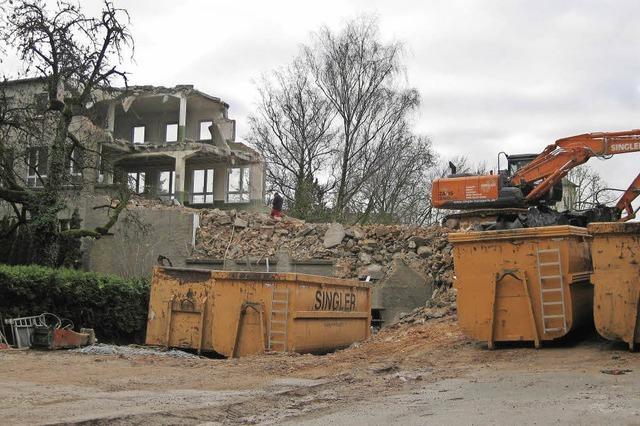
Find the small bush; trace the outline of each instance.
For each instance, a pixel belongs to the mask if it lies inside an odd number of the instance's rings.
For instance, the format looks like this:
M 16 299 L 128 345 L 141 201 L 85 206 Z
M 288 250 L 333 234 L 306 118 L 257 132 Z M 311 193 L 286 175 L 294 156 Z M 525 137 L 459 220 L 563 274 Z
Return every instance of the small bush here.
M 149 297 L 149 282 L 145 279 L 125 279 L 117 276 L 83 272 L 69 269 L 54 269 L 38 266 L 12 266 L 0 264 L 0 313 L 3 318 L 11 318 L 36 315 L 46 312 L 50 312 L 73 321 L 77 329 L 81 327 L 94 328 L 98 339 L 111 342 L 141 342 L 144 338 Z

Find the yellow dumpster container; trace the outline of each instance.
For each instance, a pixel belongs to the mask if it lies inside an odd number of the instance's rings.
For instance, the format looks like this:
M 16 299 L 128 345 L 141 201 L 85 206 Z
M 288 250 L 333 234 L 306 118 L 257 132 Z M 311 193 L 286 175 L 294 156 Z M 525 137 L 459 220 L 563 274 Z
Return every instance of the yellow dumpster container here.
M 228 272 L 185 268 L 155 267 L 152 278 L 146 340 L 147 344 L 215 352 L 232 358 L 265 351 L 324 352 L 348 346 L 354 342 L 366 339 L 370 334 L 371 298 L 369 285 L 360 281 L 293 273 Z
M 593 237 L 592 250 L 593 266 L 592 283 L 594 287 L 594 321 L 599 334 L 609 340 L 626 342 L 631 350 L 640 339 L 639 311 L 640 289 L 640 223 L 628 223 L 597 223 L 588 225 L 588 231 Z
M 533 341 L 537 348 L 541 342 L 560 338 L 581 323 L 589 321 L 592 314 L 593 289 L 589 282 L 591 267 L 589 248 L 590 237 L 585 229 L 571 226 L 553 226 L 548 227 L 448 234 L 453 249 L 459 325 L 465 334 L 479 341 L 487 341 L 490 349 L 496 341 Z

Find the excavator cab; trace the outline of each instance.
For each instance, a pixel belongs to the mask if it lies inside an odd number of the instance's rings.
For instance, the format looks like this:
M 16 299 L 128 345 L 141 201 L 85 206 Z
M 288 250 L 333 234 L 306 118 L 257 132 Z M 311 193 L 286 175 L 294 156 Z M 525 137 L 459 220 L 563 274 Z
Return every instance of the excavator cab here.
M 539 154 L 519 154 L 515 155 L 506 155 L 507 161 L 507 167 L 506 174 L 509 179 L 519 170 L 528 164 L 536 158 Z M 553 205 L 562 200 L 563 192 L 563 183 L 559 181 L 547 192 L 545 196 L 538 200 L 538 203 L 544 205 Z M 535 187 L 534 183 L 520 188 L 525 196 Z
M 507 174 L 512 177 L 519 169 L 527 165 L 537 157 L 537 154 L 520 154 L 516 155 L 506 155 L 507 161 Z

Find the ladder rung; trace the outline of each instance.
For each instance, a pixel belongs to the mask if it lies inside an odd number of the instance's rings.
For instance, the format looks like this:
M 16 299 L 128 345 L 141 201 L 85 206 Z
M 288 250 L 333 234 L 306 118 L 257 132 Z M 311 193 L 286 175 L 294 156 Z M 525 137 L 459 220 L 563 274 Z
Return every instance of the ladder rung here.
M 271 330 L 271 334 L 279 334 L 283 335 L 287 333 L 284 331 Z
M 545 328 L 544 330 L 545 334 L 547 332 L 560 331 L 564 330 L 561 328 Z
M 286 304 L 289 302 L 286 300 L 272 300 L 272 303 L 275 303 Z
M 547 276 L 540 276 L 540 279 L 558 279 L 562 278 L 562 275 L 551 275 Z
M 545 319 L 549 319 L 560 318 L 564 318 L 564 315 L 547 315 L 542 317 Z
M 559 252 L 559 249 L 542 249 L 544 250 L 539 250 L 536 252 L 541 253 L 546 253 Z
M 545 266 L 560 265 L 560 262 L 546 262 L 545 263 L 541 263 L 538 265 L 542 266 Z
M 288 291 L 284 290 L 274 290 L 273 289 L 272 294 L 287 294 L 288 296 Z
M 271 312 L 274 313 L 285 313 L 288 311 L 284 310 L 276 310 L 272 309 Z
M 271 320 L 272 325 L 274 323 L 280 324 L 284 324 L 288 323 L 286 321 L 276 320 Z
M 559 301 L 557 302 L 546 302 L 542 304 L 544 305 L 562 305 L 563 303 Z
M 273 343 L 280 344 L 285 344 L 285 342 L 283 341 L 273 340 L 269 341 L 273 344 Z
M 550 289 L 542 289 L 543 294 L 544 293 L 551 292 L 562 292 L 562 288 L 552 288 Z

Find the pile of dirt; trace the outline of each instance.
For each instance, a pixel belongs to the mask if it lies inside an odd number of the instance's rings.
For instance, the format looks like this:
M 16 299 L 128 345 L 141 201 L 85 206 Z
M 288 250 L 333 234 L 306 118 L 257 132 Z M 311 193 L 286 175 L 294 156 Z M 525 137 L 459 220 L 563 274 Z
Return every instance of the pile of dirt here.
M 257 260 L 276 257 L 282 254 L 296 260 L 323 259 L 336 261 L 336 276 L 343 278 L 362 278 L 368 276 L 378 280 L 385 276 L 395 259 L 400 259 L 413 269 L 433 281 L 436 286 L 450 287 L 453 280 L 453 262 L 450 245 L 447 240 L 447 229 L 439 227 L 419 227 L 403 225 L 388 225 L 344 226 L 338 223 L 326 224 L 313 224 L 287 217 L 280 221 L 276 221 L 266 214 L 232 210 L 202 209 L 200 213 L 200 227 L 196 236 L 196 246 L 194 256 L 201 258 L 242 260 L 248 259 Z

